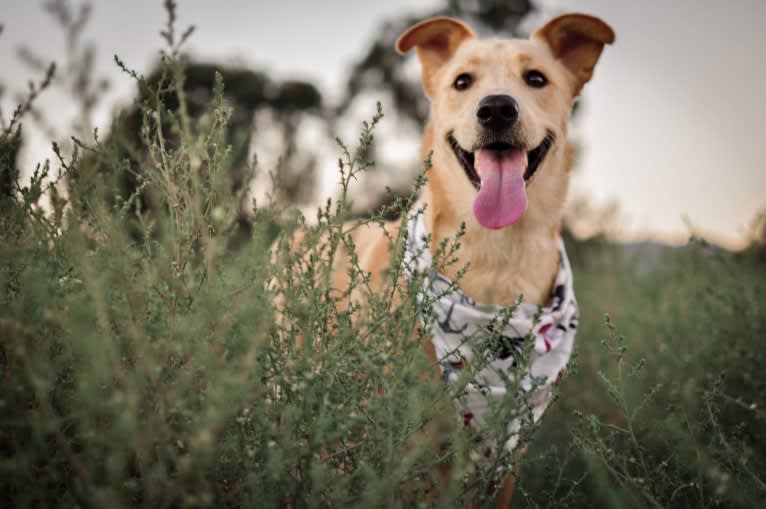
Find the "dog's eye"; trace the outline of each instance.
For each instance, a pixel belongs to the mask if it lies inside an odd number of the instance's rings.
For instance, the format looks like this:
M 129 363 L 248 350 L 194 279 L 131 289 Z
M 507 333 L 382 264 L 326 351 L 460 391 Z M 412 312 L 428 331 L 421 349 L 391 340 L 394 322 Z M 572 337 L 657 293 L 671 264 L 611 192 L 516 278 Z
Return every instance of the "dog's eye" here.
M 463 73 L 458 75 L 453 84 L 453 88 L 456 90 L 461 91 L 468 89 L 472 84 L 474 79 L 472 75 L 467 73 Z
M 548 80 L 546 76 L 541 72 L 536 70 L 528 70 L 524 75 L 524 80 L 527 85 L 534 88 L 542 88 L 548 84 Z

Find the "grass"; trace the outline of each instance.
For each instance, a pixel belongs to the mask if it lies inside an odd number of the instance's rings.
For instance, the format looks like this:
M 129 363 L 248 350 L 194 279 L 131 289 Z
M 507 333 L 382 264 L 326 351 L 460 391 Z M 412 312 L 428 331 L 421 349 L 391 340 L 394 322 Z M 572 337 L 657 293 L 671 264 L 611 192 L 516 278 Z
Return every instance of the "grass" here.
M 636 269 L 636 260 L 626 259 L 615 246 L 592 244 L 585 259 L 576 264 L 578 298 L 583 311 L 576 368 L 562 386 L 559 401 L 543 422 L 538 439 L 534 440 L 523 473 L 520 489 L 528 506 L 669 507 L 757 507 L 766 487 L 763 482 L 766 423 L 760 395 L 766 380 L 758 371 L 764 359 L 757 346 L 766 326 L 763 300 L 766 284 L 762 253 L 755 251 L 736 254 L 714 249 L 697 240 L 686 247 L 667 254 L 661 265 L 648 272 Z
M 346 294 L 331 293 L 327 283 L 333 258 L 350 245 L 348 184 L 372 163 L 366 159 L 381 112 L 364 125 L 356 148 L 339 142 L 342 195 L 322 208 L 311 225 L 283 203 L 257 204 L 246 241 L 237 227 L 245 191 L 231 187 L 232 156 L 223 81 L 218 77 L 207 113 L 192 118 L 183 106 L 184 65 L 178 50 L 188 32 L 176 39 L 170 6 L 162 75 L 156 89 L 121 63 L 142 91 L 136 105 L 142 113 L 141 137 L 127 158 L 118 137 L 73 140 L 72 150 L 57 149 L 58 161 L 41 163 L 30 182 L 20 183 L 14 162 L 19 143 L 19 123 L 30 105 L 24 102 L 0 139 L 1 182 L 9 182 L 0 199 L 0 498 L 13 507 L 243 507 L 409 507 L 429 496 L 443 507 L 459 506 L 468 496 L 483 507 L 492 475 L 467 459 L 473 439 L 462 431 L 441 430 L 441 459 L 423 432 L 439 426 L 452 390 L 423 380 L 431 367 L 411 334 L 426 303 L 414 302 L 418 280 L 373 297 L 365 308 L 344 306 Z M 762 341 L 766 334 L 766 261 L 762 247 L 734 255 L 697 242 L 668 253 L 654 266 L 626 257 L 620 247 L 604 241 L 569 241 L 581 313 L 576 355 L 554 403 L 530 438 L 513 504 L 518 507 L 758 507 L 766 494 L 766 437 Z M 429 473 L 446 457 L 455 463 L 455 476 L 449 487 L 435 491 Z M 377 222 L 408 207 L 410 200 L 401 200 L 365 221 Z M 365 287 L 368 275 L 354 268 L 349 288 Z M 285 240 L 300 227 L 307 239 L 295 250 Z M 457 239 L 441 246 L 441 263 L 448 263 Z M 496 412 L 513 412 L 520 402 L 508 400 Z M 488 429 L 488 439 L 502 439 L 503 428 Z M 167 109 L 168 94 L 178 99 L 179 108 Z M 136 186 L 125 191 L 126 174 Z M 395 251 L 402 239 L 391 238 Z

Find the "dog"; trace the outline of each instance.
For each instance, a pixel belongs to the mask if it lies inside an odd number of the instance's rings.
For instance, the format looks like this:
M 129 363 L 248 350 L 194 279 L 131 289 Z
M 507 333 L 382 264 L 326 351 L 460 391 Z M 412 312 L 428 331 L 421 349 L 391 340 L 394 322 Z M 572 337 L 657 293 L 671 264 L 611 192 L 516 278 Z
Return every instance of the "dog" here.
M 511 306 L 522 298 L 528 316 L 514 316 L 523 332 L 536 338 L 528 371 L 544 381 L 542 386 L 530 387 L 532 421 L 538 419 L 550 400 L 551 386 L 568 361 L 577 322 L 577 310 L 560 230 L 573 153 L 567 138 L 567 127 L 575 99 L 590 79 L 605 45 L 614 42 L 614 31 L 602 20 L 585 14 L 566 14 L 552 20 L 533 33 L 528 40 L 479 40 L 468 25 L 449 17 L 432 18 L 412 26 L 397 40 L 396 49 L 402 55 L 415 48 L 422 68 L 422 87 L 432 106 L 422 145 L 423 158 L 431 157 L 427 183 L 407 224 L 407 252 L 410 262 L 419 269 L 429 270 L 433 250 L 443 241 L 464 232 L 454 256 L 457 262 L 444 268 L 430 283 L 455 281 L 462 269 L 458 293 L 436 303 L 434 322 L 429 324 L 433 341 L 423 341 L 426 353 L 438 368 L 440 377 L 449 380 L 470 354 L 456 347 L 485 315 L 475 319 L 478 307 L 496 309 Z M 369 288 L 382 290 L 392 261 L 391 238 L 396 238 L 402 221 L 383 225 L 369 224 L 357 229 L 354 238 L 358 266 L 370 275 Z M 482 402 L 482 391 L 475 391 L 456 404 L 462 411 L 464 421 L 480 422 Z M 508 507 L 514 487 L 514 476 L 509 473 L 495 492 L 496 507 Z M 512 342 L 506 352 L 500 352 L 494 369 L 505 369 L 516 360 L 515 351 L 523 337 L 502 337 Z M 334 288 L 347 288 L 349 255 L 344 255 L 334 269 Z M 508 428 L 517 433 L 522 421 L 515 420 Z M 516 447 L 515 438 L 504 445 L 510 450 Z M 428 236 L 431 245 L 419 243 Z

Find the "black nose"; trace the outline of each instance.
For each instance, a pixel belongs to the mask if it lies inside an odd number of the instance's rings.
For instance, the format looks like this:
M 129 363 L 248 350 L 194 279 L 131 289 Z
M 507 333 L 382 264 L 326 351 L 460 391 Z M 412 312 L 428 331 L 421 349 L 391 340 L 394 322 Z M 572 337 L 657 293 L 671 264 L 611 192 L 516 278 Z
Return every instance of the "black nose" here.
M 491 95 L 484 97 L 480 102 L 476 114 L 479 124 L 487 129 L 498 130 L 503 130 L 512 127 L 518 119 L 519 112 L 517 103 L 510 95 Z

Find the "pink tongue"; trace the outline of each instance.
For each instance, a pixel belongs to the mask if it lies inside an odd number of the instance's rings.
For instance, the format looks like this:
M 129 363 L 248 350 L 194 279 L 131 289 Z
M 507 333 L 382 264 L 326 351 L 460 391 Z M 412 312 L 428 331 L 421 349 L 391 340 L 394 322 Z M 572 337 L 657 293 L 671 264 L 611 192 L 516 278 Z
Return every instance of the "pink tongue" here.
M 480 224 L 485 227 L 493 229 L 499 229 L 513 224 L 519 220 L 526 210 L 528 205 L 524 180 L 523 176 L 526 170 L 526 154 L 522 151 L 505 151 L 501 152 L 483 149 L 475 151 L 475 165 L 481 179 L 481 187 L 473 205 L 474 214 Z

